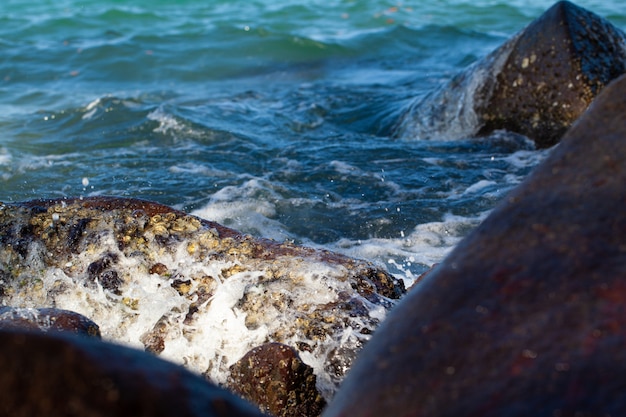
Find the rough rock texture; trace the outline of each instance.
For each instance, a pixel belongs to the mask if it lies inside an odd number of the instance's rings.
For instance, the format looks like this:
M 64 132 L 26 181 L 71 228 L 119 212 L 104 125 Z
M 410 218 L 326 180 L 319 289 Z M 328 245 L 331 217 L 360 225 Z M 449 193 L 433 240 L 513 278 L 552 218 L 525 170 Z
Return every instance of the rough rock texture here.
M 48 308 L 35 309 L 29 308 L 22 308 L 0 307 L 0 329 L 3 330 L 34 330 L 46 332 L 51 331 L 59 331 L 70 332 L 86 336 L 101 337 L 98 325 L 89 319 L 77 313 L 71 311 L 58 309 Z
M 501 71 L 497 76 L 497 81 L 489 102 L 477 110 L 484 124 L 479 133 L 487 133 L 497 129 L 507 129 L 533 138 L 539 146 L 545 147 L 555 144 L 575 120 L 581 115 L 603 87 L 626 71 L 626 41 L 622 32 L 610 23 L 594 14 L 571 3 L 563 1 L 556 4 L 526 28 L 518 38 Z
M 48 416 L 83 416 L 87 417 L 134 416 L 146 416 L 262 417 L 261 413 L 251 405 L 182 368 L 143 352 L 107 343 L 91 338 L 80 337 L 67 333 L 22 332 L 2 330 L 0 336 L 0 390 L 2 397 L 0 404 L 0 415 L 15 417 Z
M 296 350 L 286 345 L 278 343 L 269 343 L 253 349 L 231 367 L 231 373 L 228 383 L 228 387 L 240 396 L 259 406 L 262 411 L 277 417 L 311 417 L 320 415 L 326 403 L 316 387 L 316 378 L 311 367 L 302 362 Z
M 330 397 L 359 349 L 404 290 L 402 283 L 374 265 L 333 253 L 253 238 L 222 226 L 155 203 L 138 200 L 107 197 L 33 201 L 16 204 L 0 204 L 0 304 L 21 307 L 51 307 L 71 309 L 99 323 L 103 337 L 134 345 L 186 365 L 219 383 L 225 382 L 229 366 L 251 349 L 267 342 L 282 342 L 298 348 L 310 361 L 324 364 L 318 381 L 325 396 Z
M 401 301 L 362 352 L 324 416 L 477 416 L 490 417 L 617 416 L 626 415 L 626 301 L 626 82 L 624 76 L 605 89 L 547 159 L 516 189 L 430 274 Z
M 427 137 L 431 136 L 455 138 L 489 134 L 499 128 L 529 136 L 540 147 L 548 147 L 557 143 L 567 129 L 585 110 L 597 94 L 612 80 L 626 72 L 626 39 L 624 33 L 604 19 L 567 1 L 559 1 L 518 34 L 488 56 L 457 76 L 440 90 L 412 106 L 399 126 L 402 136 Z

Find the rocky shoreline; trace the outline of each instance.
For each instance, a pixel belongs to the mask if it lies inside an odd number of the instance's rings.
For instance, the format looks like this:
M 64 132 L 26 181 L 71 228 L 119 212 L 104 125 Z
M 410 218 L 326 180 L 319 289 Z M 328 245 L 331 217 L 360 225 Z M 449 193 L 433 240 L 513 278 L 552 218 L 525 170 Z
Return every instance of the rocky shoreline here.
M 622 415 L 626 409 L 622 394 L 624 285 L 621 281 L 626 271 L 625 167 L 626 153 L 626 77 L 626 36 L 607 21 L 568 2 L 559 2 L 518 35 L 425 100 L 412 106 L 398 130 L 402 136 L 412 129 L 415 114 L 440 115 L 425 124 L 438 125 L 459 117 L 473 116 L 471 135 L 505 128 L 531 137 L 539 147 L 557 144 L 551 155 L 470 234 L 443 263 L 425 276 L 406 297 L 403 283 L 375 265 L 329 252 L 256 238 L 153 202 L 112 197 L 42 200 L 0 205 L 0 350 L 0 384 L 7 399 L 0 404 L 1 415 L 116 415 L 261 416 L 317 416 L 329 404 L 323 416 L 437 415 L 524 416 Z M 472 93 L 472 103 L 456 103 L 450 97 Z M 322 381 L 311 361 L 331 377 Z M 476 88 L 477 73 L 485 83 Z

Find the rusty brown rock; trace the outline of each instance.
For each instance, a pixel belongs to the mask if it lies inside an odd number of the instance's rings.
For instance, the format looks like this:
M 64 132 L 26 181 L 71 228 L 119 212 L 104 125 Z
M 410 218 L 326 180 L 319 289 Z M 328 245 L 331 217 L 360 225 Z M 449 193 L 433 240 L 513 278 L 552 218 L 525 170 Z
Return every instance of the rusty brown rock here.
M 0 330 L 17 330 L 21 329 L 25 330 L 50 331 L 61 331 L 100 338 L 100 331 L 98 325 L 86 317 L 77 313 L 71 311 L 51 308 L 41 308 L 39 309 L 27 308 L 0 307 Z
M 519 33 L 489 55 L 458 75 L 440 90 L 412 106 L 400 126 L 399 131 L 404 136 L 438 136 L 452 138 L 487 135 L 500 128 L 525 135 L 534 141 L 538 147 L 548 147 L 557 143 L 568 128 L 585 110 L 601 90 L 611 81 L 626 72 L 626 38 L 623 32 L 601 17 L 568 1 L 559 1 Z
M 516 189 L 430 274 L 398 304 L 361 353 L 324 417 L 355 417 L 393 415 L 412 417 L 441 416 L 521 417 L 586 416 L 626 415 L 626 372 L 626 209 L 626 78 L 622 77 L 605 89 L 548 158 Z
M 251 405 L 182 368 L 143 352 L 107 343 L 91 338 L 79 337 L 66 333 L 21 332 L 2 330 L 0 336 L 0 389 L 2 396 L 0 403 L 0 415 L 15 417 L 46 416 L 86 416 L 90 417 L 135 416 L 262 417 L 261 413 Z
M 326 402 L 316 387 L 316 378 L 311 367 L 305 364 L 300 358 L 296 350 L 286 345 L 278 343 L 269 343 L 253 349 L 231 367 L 231 375 L 228 382 L 228 387 L 234 392 L 251 402 L 259 406 L 262 411 L 277 417 L 312 417 L 320 415 Z

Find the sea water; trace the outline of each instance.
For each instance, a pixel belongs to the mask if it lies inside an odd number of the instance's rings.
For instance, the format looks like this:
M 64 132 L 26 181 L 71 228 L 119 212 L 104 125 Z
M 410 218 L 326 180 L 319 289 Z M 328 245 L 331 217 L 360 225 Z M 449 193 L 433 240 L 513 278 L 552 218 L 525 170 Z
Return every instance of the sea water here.
M 537 150 L 526 137 L 498 131 L 487 139 L 463 138 L 451 141 L 430 132 L 429 141 L 407 135 L 395 138 L 390 132 L 404 109 L 497 47 L 552 5 L 550 1 L 450 0 L 419 2 L 333 0 L 329 1 L 258 0 L 240 1 L 4 0 L 0 5 L 0 200 L 10 202 L 41 198 L 108 195 L 142 198 L 160 202 L 253 235 L 328 249 L 381 264 L 408 285 L 446 255 L 551 150 Z M 626 29 L 626 13 L 617 1 L 583 0 L 576 2 Z

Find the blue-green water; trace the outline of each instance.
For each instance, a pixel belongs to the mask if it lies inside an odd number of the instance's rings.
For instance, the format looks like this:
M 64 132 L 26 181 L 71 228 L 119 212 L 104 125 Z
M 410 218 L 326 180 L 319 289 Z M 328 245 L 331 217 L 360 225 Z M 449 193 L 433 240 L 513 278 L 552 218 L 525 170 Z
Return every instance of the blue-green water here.
M 552 5 L 548 1 L 448 0 L 426 2 L 354 1 L 138 1 L 88 0 L 28 1 L 4 0 L 0 5 L 0 201 L 83 195 L 117 195 L 150 199 L 180 208 L 256 235 L 317 245 L 386 264 L 397 275 L 410 279 L 438 260 L 545 155 L 518 138 L 504 134 L 491 141 L 420 141 L 390 138 L 389 131 L 406 103 L 432 90 L 510 37 Z M 623 30 L 626 26 L 626 14 L 617 1 L 580 1 L 576 3 L 606 17 Z

